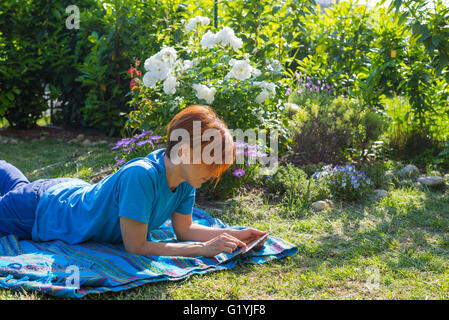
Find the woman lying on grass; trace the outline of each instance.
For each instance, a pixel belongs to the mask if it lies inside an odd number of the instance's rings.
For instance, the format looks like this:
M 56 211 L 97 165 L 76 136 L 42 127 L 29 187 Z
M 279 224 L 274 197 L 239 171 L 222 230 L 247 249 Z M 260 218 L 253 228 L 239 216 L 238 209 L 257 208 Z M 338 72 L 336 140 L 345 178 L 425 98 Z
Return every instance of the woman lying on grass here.
M 141 255 L 186 256 L 199 256 L 212 257 L 223 252 L 229 253 L 266 234 L 261 231 L 250 228 L 239 230 L 215 228 L 198 225 L 192 222 L 192 214 L 195 197 L 195 188 L 199 188 L 206 180 L 215 179 L 217 183 L 224 171 L 228 169 L 235 159 L 235 150 L 231 133 L 224 122 L 209 107 L 195 105 L 184 109 L 173 118 L 167 128 L 167 140 L 166 147 L 154 151 L 143 158 L 136 158 L 128 162 L 117 171 L 93 185 L 77 178 L 40 179 L 30 183 L 21 171 L 5 161 L 0 160 L 0 236 L 13 234 L 22 239 L 31 239 L 35 241 L 61 240 L 70 244 L 75 244 L 90 241 L 117 243 L 123 242 L 125 248 L 128 252 Z M 175 243 L 163 243 L 147 241 L 149 232 L 158 228 L 171 216 L 174 231 L 179 242 Z M 216 131 L 218 139 L 204 141 L 203 134 L 208 128 Z M 203 161 L 202 150 L 212 150 L 211 154 L 215 162 Z M 201 125 L 201 136 L 194 137 L 194 122 Z M 187 133 L 188 143 L 171 138 L 178 138 L 177 133 Z M 200 162 L 194 162 L 194 147 L 201 156 Z M 220 146 L 220 151 L 215 154 L 216 144 Z

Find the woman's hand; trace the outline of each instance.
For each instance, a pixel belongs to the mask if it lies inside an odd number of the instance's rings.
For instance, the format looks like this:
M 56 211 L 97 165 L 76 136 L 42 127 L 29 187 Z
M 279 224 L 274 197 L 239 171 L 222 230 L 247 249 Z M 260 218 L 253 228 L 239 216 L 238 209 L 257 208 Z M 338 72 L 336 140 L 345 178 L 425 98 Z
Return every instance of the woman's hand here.
M 228 253 L 232 253 L 238 247 L 246 247 L 246 243 L 227 233 L 223 233 L 215 237 L 210 240 L 203 243 L 202 252 L 203 257 L 212 257 L 223 252 Z
M 247 229 L 238 230 L 235 235 L 235 237 L 247 244 L 259 238 L 267 233 L 267 232 L 251 228 L 247 228 Z M 254 247 L 254 249 L 260 249 L 263 245 L 267 239 L 268 237 L 261 242 L 261 243 Z

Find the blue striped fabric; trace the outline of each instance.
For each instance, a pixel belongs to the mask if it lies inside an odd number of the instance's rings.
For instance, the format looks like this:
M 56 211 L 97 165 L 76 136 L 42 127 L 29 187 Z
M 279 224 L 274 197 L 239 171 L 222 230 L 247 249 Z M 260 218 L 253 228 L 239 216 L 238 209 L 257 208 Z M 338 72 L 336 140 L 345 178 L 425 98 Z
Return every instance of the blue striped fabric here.
M 59 297 L 80 298 L 91 293 L 115 292 L 132 288 L 148 283 L 168 280 L 173 281 L 183 279 L 195 274 L 202 274 L 218 270 L 230 269 L 238 264 L 253 263 L 258 264 L 292 255 L 298 251 L 297 247 L 277 237 L 270 236 L 263 247 L 257 251 L 252 251 L 240 259 L 218 264 L 226 255 L 220 255 L 220 259 L 200 257 L 194 258 L 184 257 L 150 256 L 133 255 L 126 252 L 122 244 L 112 244 L 89 242 L 77 245 L 69 245 L 61 241 L 54 241 L 38 243 L 26 240 L 18 241 L 15 236 L 11 235 L 0 238 L 0 287 L 13 290 L 19 288 L 31 291 L 38 291 Z M 227 227 L 221 220 L 212 218 L 207 212 L 195 207 L 193 213 L 193 221 L 206 226 Z M 175 242 L 176 240 L 171 224 L 171 220 L 167 220 L 162 227 L 151 233 L 152 241 L 162 241 Z

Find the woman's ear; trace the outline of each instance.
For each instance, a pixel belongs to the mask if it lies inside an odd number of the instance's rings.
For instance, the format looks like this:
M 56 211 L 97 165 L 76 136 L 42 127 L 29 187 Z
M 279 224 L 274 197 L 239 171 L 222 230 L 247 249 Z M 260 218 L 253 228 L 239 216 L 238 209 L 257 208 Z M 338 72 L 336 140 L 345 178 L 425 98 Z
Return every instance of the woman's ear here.
M 190 147 L 187 145 L 189 144 L 184 144 L 179 148 L 178 153 L 178 158 L 181 159 L 181 163 L 186 164 L 190 164 Z

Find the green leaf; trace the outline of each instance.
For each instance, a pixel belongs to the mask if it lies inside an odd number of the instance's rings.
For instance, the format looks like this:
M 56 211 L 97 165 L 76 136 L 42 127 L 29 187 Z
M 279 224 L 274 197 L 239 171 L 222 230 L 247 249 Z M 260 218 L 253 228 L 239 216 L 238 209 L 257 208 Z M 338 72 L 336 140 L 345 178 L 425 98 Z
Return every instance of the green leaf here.
M 276 15 L 276 14 L 281 8 L 282 7 L 278 5 L 276 6 L 272 9 L 272 15 Z
M 61 15 L 59 11 L 55 8 L 52 8 L 51 10 L 54 16 L 59 20 L 61 19 Z
M 399 8 L 402 4 L 402 0 L 394 0 L 393 5 L 396 9 L 400 9 Z

